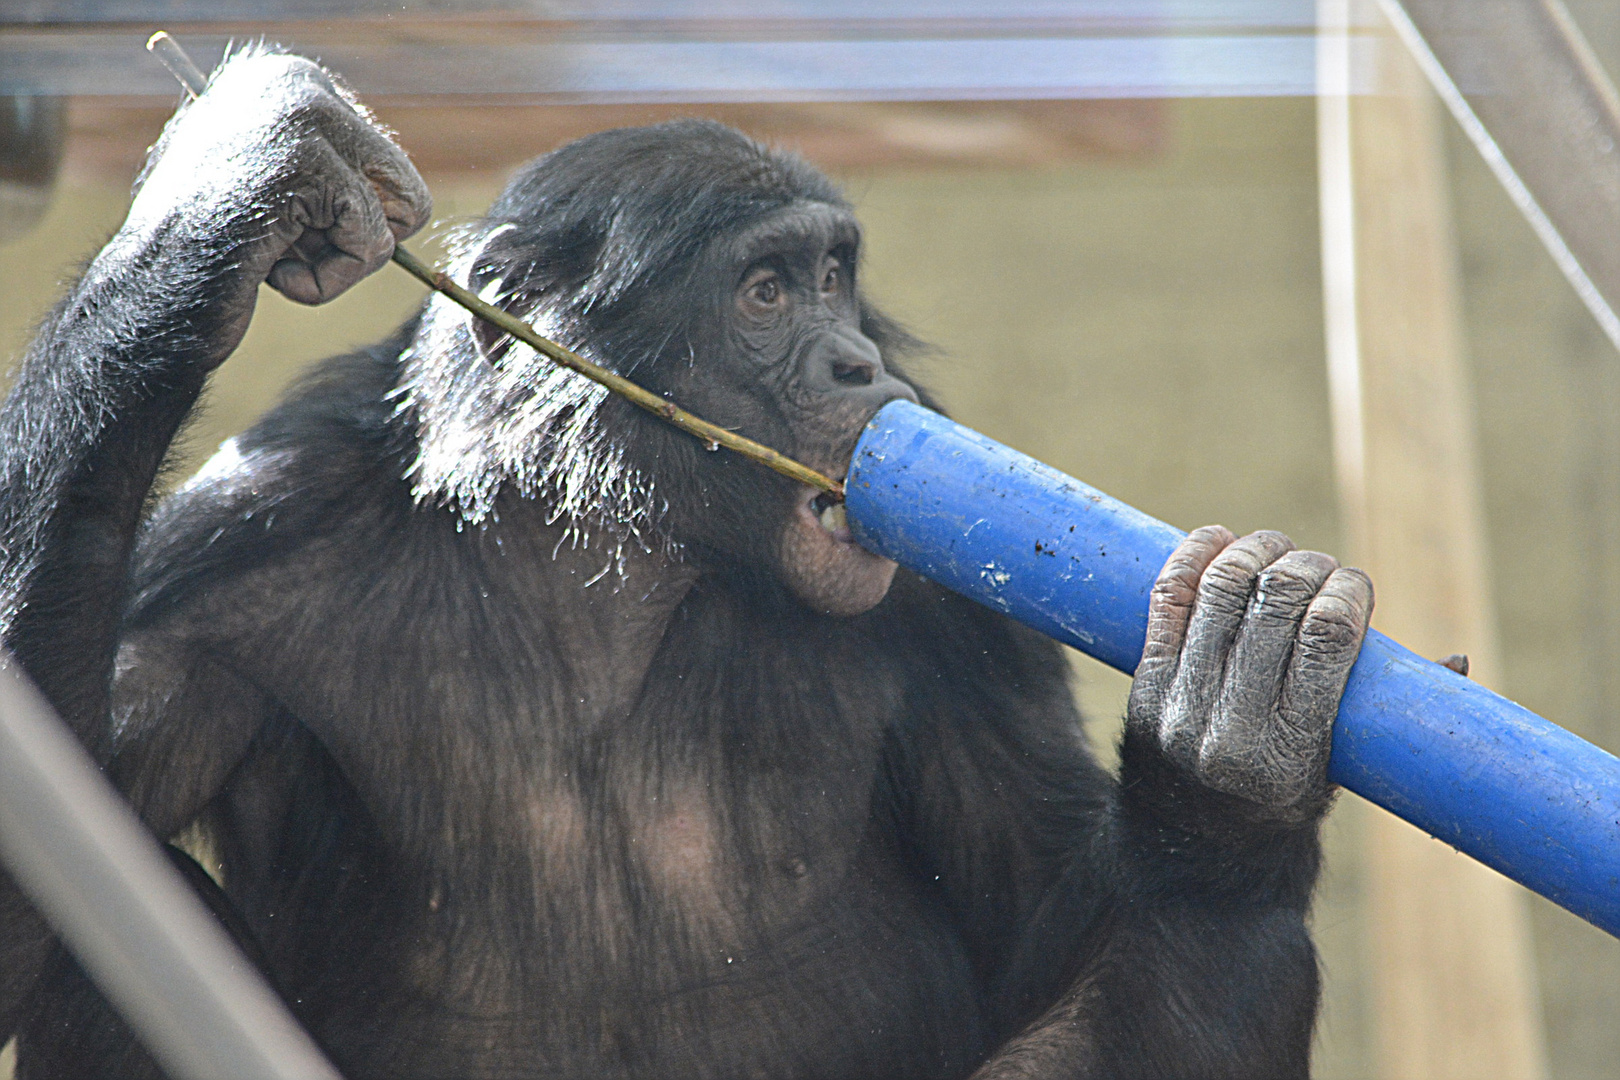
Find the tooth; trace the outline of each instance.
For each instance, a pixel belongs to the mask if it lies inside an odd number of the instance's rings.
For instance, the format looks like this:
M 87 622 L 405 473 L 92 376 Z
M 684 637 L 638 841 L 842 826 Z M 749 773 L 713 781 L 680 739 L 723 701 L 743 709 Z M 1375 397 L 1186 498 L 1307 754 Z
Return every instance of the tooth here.
M 847 527 L 847 517 L 844 504 L 838 502 L 823 509 L 819 515 L 819 521 L 828 532 L 836 532 Z

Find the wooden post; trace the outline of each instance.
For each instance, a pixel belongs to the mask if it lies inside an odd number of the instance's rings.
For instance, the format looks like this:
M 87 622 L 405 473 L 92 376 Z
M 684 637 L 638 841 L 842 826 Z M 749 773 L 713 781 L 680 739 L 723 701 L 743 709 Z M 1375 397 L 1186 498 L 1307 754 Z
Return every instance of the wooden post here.
M 1500 672 L 1491 606 L 1479 477 L 1473 441 L 1471 403 L 1463 361 L 1456 273 L 1440 114 L 1420 71 L 1369 1 L 1319 0 L 1322 91 L 1318 125 L 1325 313 L 1336 462 L 1349 558 L 1371 572 L 1378 593 L 1374 625 L 1410 647 L 1434 657 L 1460 652 L 1470 656 L 1473 677 L 1491 686 Z M 1526 898 L 1520 887 L 1368 803 L 1361 807 L 1367 871 L 1366 916 L 1374 1054 L 1382 1080 L 1544 1080 L 1546 1067 Z M 1356 68 L 1367 44 L 1376 45 L 1377 71 Z M 1375 78 L 1371 93 L 1353 94 L 1351 88 Z

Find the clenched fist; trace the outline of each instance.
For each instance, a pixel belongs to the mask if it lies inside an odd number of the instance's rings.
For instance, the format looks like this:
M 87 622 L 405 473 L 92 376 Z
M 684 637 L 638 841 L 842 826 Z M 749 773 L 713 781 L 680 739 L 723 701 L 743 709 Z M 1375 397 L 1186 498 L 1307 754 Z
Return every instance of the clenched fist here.
M 1127 721 L 1127 752 L 1162 756 L 1170 774 L 1232 798 L 1221 803 L 1253 822 L 1290 825 L 1311 822 L 1326 809 L 1332 795 L 1327 773 L 1333 723 L 1350 669 L 1357 658 L 1373 607 L 1373 587 L 1363 571 L 1340 567 L 1331 556 L 1299 550 L 1280 532 L 1256 532 L 1239 540 L 1219 526 L 1196 529 L 1172 554 L 1153 589 L 1145 651 L 1130 693 Z
M 331 300 L 388 261 L 396 243 L 420 229 L 431 215 L 431 198 L 418 172 L 390 136 L 328 72 L 306 58 L 265 50 L 248 50 L 231 57 L 212 77 L 205 92 L 172 120 L 152 156 L 125 224 L 91 272 L 144 273 L 165 279 L 180 292 L 192 287 L 213 295 L 204 317 L 219 345 L 216 361 L 233 349 L 251 316 L 258 284 L 266 283 L 296 301 L 313 304 Z

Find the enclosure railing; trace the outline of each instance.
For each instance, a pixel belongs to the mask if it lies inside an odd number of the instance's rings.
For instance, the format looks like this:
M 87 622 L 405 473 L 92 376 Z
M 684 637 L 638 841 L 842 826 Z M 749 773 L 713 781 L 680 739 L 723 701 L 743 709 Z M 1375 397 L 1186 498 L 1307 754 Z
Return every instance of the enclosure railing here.
M 8 653 L 0 652 L 0 856 L 14 880 L 43 912 L 87 972 L 174 1080 L 337 1080 L 338 1075 L 277 996 L 169 862 L 153 838 Z

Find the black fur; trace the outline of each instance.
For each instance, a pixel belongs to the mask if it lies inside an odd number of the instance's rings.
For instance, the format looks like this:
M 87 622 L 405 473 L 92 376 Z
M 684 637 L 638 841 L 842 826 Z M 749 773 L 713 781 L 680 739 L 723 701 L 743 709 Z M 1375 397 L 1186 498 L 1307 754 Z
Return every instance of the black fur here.
M 791 494 L 786 482 L 551 376 L 440 306 L 374 349 L 328 362 L 236 444 L 237 456 L 165 501 L 135 539 L 149 483 L 201 384 L 210 313 L 230 269 L 204 251 L 155 267 L 93 268 L 43 330 L 0 420 L 8 641 L 161 837 L 198 823 L 223 857 L 223 893 L 292 1008 L 350 1077 L 873 1077 L 1048 1076 L 1249 1078 L 1305 1075 L 1317 980 L 1304 918 L 1317 863 L 1314 832 L 1246 828 L 1211 837 L 1197 822 L 1222 813 L 1219 796 L 1184 784 L 1135 747 L 1118 782 L 1086 752 L 1056 645 L 904 571 L 877 608 L 849 618 L 816 613 L 783 583 L 760 539 Z M 713 124 L 691 122 L 591 136 L 525 168 L 466 242 L 461 271 L 578 348 L 790 451 L 806 436 L 723 326 L 735 270 L 717 270 L 719 244 L 799 204 L 844 207 L 834 187 L 808 166 Z M 66 959 L 44 963 L 40 928 L 2 882 L 0 1021 L 20 1033 L 21 1078 L 153 1075 L 153 1069 Z M 862 301 L 858 324 L 891 364 L 907 339 Z M 503 448 L 488 434 L 527 409 L 533 424 Z M 434 460 L 435 443 L 460 431 L 469 453 Z

